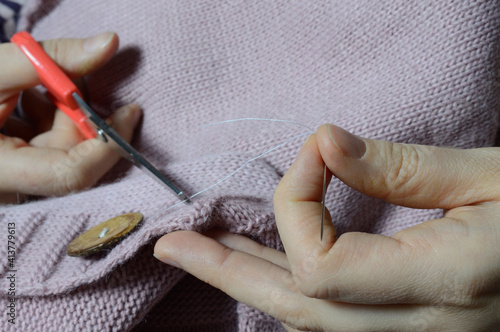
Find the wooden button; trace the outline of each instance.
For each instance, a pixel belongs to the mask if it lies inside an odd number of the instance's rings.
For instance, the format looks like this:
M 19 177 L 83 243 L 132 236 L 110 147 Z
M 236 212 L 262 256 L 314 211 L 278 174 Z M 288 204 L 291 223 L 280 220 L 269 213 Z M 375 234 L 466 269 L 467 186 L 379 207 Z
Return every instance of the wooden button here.
M 130 233 L 143 218 L 142 213 L 130 213 L 121 215 L 108 220 L 88 230 L 76 238 L 67 246 L 66 251 L 69 256 L 82 256 L 94 253 L 115 243 Z

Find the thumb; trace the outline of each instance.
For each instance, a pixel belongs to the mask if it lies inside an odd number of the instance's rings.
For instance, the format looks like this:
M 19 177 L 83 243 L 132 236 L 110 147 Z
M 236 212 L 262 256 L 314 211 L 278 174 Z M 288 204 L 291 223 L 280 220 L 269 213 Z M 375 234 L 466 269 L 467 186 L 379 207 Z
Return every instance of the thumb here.
M 76 78 L 87 74 L 97 69 L 110 59 L 118 47 L 118 38 L 116 34 L 112 32 L 105 32 L 89 38 L 83 39 L 60 39 L 44 41 L 41 42 L 42 47 L 47 53 L 62 69 L 70 78 Z M 10 43 L 0 45 L 0 62 L 2 65 L 0 68 L 0 98 L 3 91 L 20 91 L 41 84 L 36 72 L 26 56 L 23 53 L 15 44 Z
M 318 129 L 318 146 L 322 157 L 328 167 L 335 176 L 351 187 L 370 196 L 379 198 L 394 204 L 416 208 L 436 208 L 449 209 L 460 206 L 498 199 L 500 195 L 494 188 L 498 188 L 500 182 L 497 175 L 500 171 L 498 160 L 500 153 L 499 148 L 483 148 L 466 150 L 410 144 L 401 144 L 358 137 L 337 126 L 327 124 Z

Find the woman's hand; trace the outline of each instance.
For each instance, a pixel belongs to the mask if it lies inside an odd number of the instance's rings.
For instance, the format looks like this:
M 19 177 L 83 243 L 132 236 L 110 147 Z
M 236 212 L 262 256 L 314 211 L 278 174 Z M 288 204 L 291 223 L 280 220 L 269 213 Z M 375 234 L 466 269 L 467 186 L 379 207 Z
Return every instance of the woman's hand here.
M 40 84 L 39 78 L 29 60 L 20 50 L 16 44 L 0 44 L 0 128 L 4 127 L 4 133 L 0 135 L 0 202 L 12 202 L 16 193 L 35 195 L 62 195 L 91 186 L 97 182 L 118 160 L 120 156 L 98 139 L 84 140 L 78 129 L 69 118 L 35 90 L 30 88 Z M 44 49 L 71 79 L 78 78 L 94 71 L 110 59 L 118 47 L 118 38 L 116 34 L 108 32 L 86 39 L 62 39 L 40 42 Z M 136 105 L 129 105 L 122 108 L 111 117 L 112 124 L 125 139 L 130 140 L 134 129 L 140 116 L 140 111 Z M 21 91 L 24 91 L 23 102 L 24 119 L 17 119 L 10 116 L 16 105 Z
M 276 220 L 286 254 L 260 245 L 244 237 L 223 232 L 213 232 L 205 235 L 184 231 L 165 235 L 156 244 L 155 255 L 164 262 L 177 266 L 227 293 L 236 299 L 266 312 L 282 321 L 287 330 L 338 331 L 494 331 L 500 324 L 500 148 L 463 150 L 400 144 L 359 138 L 335 126 L 324 125 L 308 140 L 277 188 L 274 199 Z M 398 233 L 391 237 L 354 232 L 344 234 L 337 238 L 328 213 L 323 242 L 319 237 L 324 162 L 332 173 L 354 189 L 394 204 L 417 208 L 441 208 L 446 210 L 444 218 L 428 221 Z

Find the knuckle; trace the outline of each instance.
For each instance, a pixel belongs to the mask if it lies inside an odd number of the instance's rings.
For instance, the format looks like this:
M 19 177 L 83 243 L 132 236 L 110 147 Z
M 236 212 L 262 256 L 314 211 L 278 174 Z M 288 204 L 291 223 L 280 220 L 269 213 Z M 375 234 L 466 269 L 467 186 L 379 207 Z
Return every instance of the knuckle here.
M 387 171 L 386 184 L 389 195 L 394 192 L 399 192 L 407 190 L 408 188 L 412 186 L 411 181 L 415 178 L 419 171 L 420 157 L 418 150 L 415 146 L 407 144 L 399 144 L 393 143 L 389 145 L 387 153 Z
M 320 259 L 316 256 L 310 256 L 303 259 L 300 263 L 292 268 L 292 274 L 296 289 L 305 296 L 310 298 L 329 299 L 336 294 L 335 289 L 330 289 L 328 280 L 330 279 L 330 274 L 325 275 L 325 271 L 329 271 L 330 269 L 325 268 L 324 269 Z
M 65 193 L 69 193 L 76 192 L 82 190 L 87 187 L 87 183 L 86 185 L 84 178 L 85 180 L 84 172 L 80 170 L 76 170 L 72 172 L 71 172 L 65 177 L 63 182 L 61 184 L 62 189 Z
M 79 167 L 69 167 L 64 169 L 56 174 L 57 183 L 55 191 L 57 195 L 64 195 L 82 190 L 89 187 L 93 184 L 91 172 L 85 168 Z
M 478 305 L 481 292 L 483 288 L 482 282 L 479 278 L 477 279 L 473 279 L 466 282 L 460 283 L 456 283 L 451 284 L 448 282 L 443 289 L 443 293 L 441 295 L 441 303 L 445 305 L 449 305 L 457 307 L 473 307 Z
M 306 277 L 303 273 L 295 274 L 294 272 L 293 276 L 295 281 L 296 286 L 300 293 L 301 293 L 307 297 L 313 298 L 317 298 L 319 294 L 319 290 L 317 284 L 316 284 L 310 280 L 312 279 L 308 278 L 312 275 L 308 274 Z
M 212 286 L 221 289 L 222 285 L 229 284 L 231 279 L 235 279 L 234 261 L 233 263 L 234 255 L 234 250 L 228 247 L 226 247 L 221 251 L 218 263 L 219 269 L 221 273 L 214 275 L 210 278 L 204 281 Z
M 58 42 L 55 40 L 49 40 L 43 42 L 43 47 L 45 51 L 49 54 L 54 61 L 58 62 L 61 58 L 62 54 L 60 53 L 62 52 Z
M 317 285 L 314 281 L 314 272 L 309 268 L 304 268 L 306 265 L 303 260 L 299 265 L 292 267 L 292 274 L 295 285 L 298 291 L 304 295 L 312 298 L 316 297 L 318 292 Z

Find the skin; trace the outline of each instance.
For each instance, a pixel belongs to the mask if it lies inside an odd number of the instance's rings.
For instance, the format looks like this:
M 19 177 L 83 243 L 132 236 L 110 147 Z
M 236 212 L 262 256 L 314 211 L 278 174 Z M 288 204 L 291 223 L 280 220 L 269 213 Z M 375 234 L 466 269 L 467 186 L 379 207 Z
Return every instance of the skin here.
M 323 125 L 310 137 L 276 189 L 274 203 L 276 221 L 285 249 L 284 253 L 263 246 L 245 237 L 218 231 L 201 234 L 190 231 L 173 232 L 160 238 L 155 247 L 155 256 L 163 262 L 181 268 L 235 298 L 279 319 L 288 331 L 492 331 L 500 326 L 500 192 L 500 148 L 488 148 L 464 150 L 392 143 L 357 137 L 336 126 Z M 440 208 L 445 210 L 444 218 L 427 221 L 400 232 L 391 237 L 357 232 L 346 233 L 337 238 L 328 212 L 323 242 L 319 238 L 324 163 L 332 174 L 356 190 L 394 204 L 415 208 Z
M 38 76 L 30 62 L 14 43 L 0 44 L 0 122 L 0 128 L 4 128 L 6 134 L 0 134 L 0 204 L 17 202 L 18 193 L 22 195 L 60 196 L 92 186 L 120 159 L 119 155 L 98 139 L 84 140 L 78 129 L 62 111 L 56 109 L 45 97 L 32 88 L 40 83 Z M 41 42 L 42 47 L 70 78 L 77 79 L 94 71 L 106 63 L 118 49 L 118 36 L 114 33 L 108 32 L 86 39 L 60 39 Z M 127 105 L 115 112 L 110 119 L 114 129 L 128 141 L 132 138 L 133 131 L 140 117 L 140 109 L 135 105 Z M 22 90 L 24 92 L 22 103 L 25 117 L 21 120 L 11 117 Z

